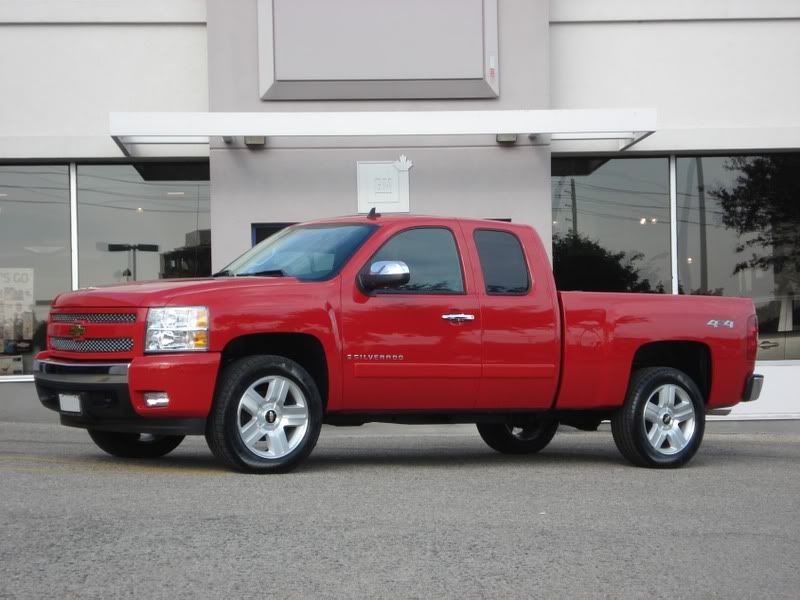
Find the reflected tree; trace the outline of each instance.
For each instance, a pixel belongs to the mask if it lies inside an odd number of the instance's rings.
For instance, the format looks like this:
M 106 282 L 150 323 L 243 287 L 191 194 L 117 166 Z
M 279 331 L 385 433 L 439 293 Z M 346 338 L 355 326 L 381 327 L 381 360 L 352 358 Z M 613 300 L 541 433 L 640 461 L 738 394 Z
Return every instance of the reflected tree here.
M 651 292 L 664 293 L 665 289 L 660 284 L 654 288 L 648 278 L 643 278 L 637 265 L 642 259 L 644 255 L 638 252 L 612 252 L 585 236 L 570 230 L 566 235 L 556 235 L 553 240 L 553 253 L 554 271 L 557 288 L 564 291 L 571 290 L 633 292 Z
M 750 156 L 732 157 L 726 161 L 725 168 L 736 173 L 734 186 L 718 186 L 709 190 L 709 194 L 718 201 L 723 212 L 722 223 L 742 236 L 735 250 L 744 256 L 735 266 L 734 274 L 748 268 L 767 270 L 772 269 L 776 276 L 783 274 L 785 278 L 800 272 L 800 198 L 800 154 L 775 154 L 767 156 Z

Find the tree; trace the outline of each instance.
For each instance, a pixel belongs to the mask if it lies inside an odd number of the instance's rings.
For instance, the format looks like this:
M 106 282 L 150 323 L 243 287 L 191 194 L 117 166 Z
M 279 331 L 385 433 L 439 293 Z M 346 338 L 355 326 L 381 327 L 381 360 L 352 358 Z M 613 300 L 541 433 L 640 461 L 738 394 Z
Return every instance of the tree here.
M 718 201 L 723 212 L 722 221 L 725 226 L 737 232 L 742 237 L 735 248 L 738 253 L 751 253 L 736 264 L 734 274 L 748 268 L 767 270 L 772 269 L 776 276 L 790 276 L 800 272 L 800 164 L 800 154 L 731 157 L 725 162 L 725 169 L 737 173 L 733 187 L 718 186 L 710 190 L 709 194 Z
M 665 292 L 663 286 L 657 286 L 654 291 L 648 279 L 642 277 L 638 268 L 635 264 L 643 258 L 643 253 L 612 252 L 604 248 L 598 243 L 581 234 L 571 231 L 565 235 L 555 235 L 553 242 L 554 273 L 558 290 L 608 291 L 629 292 Z

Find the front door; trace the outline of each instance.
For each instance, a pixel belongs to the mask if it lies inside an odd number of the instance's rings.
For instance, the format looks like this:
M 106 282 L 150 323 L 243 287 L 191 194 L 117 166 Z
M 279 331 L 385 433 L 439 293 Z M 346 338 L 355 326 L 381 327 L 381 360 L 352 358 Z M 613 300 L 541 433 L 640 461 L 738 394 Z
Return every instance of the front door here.
M 343 359 L 343 403 L 346 410 L 363 412 L 461 410 L 474 408 L 478 396 L 481 371 L 480 354 L 481 336 L 479 307 L 472 280 L 458 246 L 463 246 L 460 231 L 440 226 L 429 226 L 395 231 L 365 263 L 357 266 L 360 272 L 376 261 L 404 261 L 410 269 L 410 282 L 398 288 L 365 294 L 359 285 L 355 268 L 343 277 L 342 301 Z

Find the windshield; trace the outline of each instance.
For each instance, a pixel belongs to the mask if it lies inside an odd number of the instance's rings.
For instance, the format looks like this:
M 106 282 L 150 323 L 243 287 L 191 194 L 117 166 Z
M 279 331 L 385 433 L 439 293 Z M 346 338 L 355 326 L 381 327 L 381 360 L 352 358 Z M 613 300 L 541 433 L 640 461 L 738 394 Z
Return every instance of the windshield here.
M 373 224 L 325 224 L 290 227 L 268 238 L 252 248 L 221 271 L 217 275 L 232 276 L 257 275 L 262 276 L 288 276 L 307 281 L 319 281 L 333 277 L 376 228 Z

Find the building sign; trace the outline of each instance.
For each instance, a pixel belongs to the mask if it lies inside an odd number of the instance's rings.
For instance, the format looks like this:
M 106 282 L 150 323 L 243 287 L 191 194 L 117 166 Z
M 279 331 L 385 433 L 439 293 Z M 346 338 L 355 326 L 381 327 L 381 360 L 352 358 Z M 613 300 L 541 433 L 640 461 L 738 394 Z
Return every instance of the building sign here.
M 410 213 L 409 186 L 409 172 L 413 164 L 405 155 L 401 155 L 397 161 L 357 161 L 358 213 L 368 213 L 373 207 L 380 213 Z

